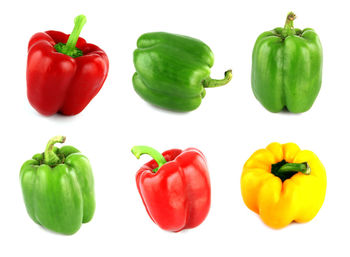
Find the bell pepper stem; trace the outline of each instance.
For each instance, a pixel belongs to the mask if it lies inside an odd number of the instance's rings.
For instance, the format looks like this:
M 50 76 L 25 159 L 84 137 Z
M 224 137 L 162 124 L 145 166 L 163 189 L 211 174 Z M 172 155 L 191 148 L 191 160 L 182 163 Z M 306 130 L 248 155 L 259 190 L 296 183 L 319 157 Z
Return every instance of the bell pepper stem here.
M 70 35 L 66 44 L 61 50 L 61 53 L 71 56 L 74 54 L 75 48 L 81 32 L 83 27 L 86 23 L 87 20 L 85 16 L 83 15 L 78 15 L 74 20 L 74 24 L 75 24 L 72 32 Z
M 54 144 L 59 143 L 64 143 L 66 139 L 66 137 L 62 136 L 56 136 L 52 138 L 51 138 L 48 143 L 45 150 L 44 155 L 44 163 L 50 166 L 55 165 L 58 163 L 59 163 L 60 159 L 54 152 L 53 150 Z
M 222 86 L 227 84 L 232 78 L 232 70 L 228 70 L 225 72 L 225 76 L 224 79 L 218 80 L 217 79 L 213 79 L 209 78 L 202 81 L 202 84 L 204 88 L 209 88 Z
M 306 175 L 310 175 L 311 171 L 310 167 L 307 162 L 303 162 L 305 163 L 287 163 L 280 167 L 277 173 L 281 174 L 282 173 L 299 172 L 300 172 Z
M 134 146 L 131 150 L 131 151 L 137 159 L 139 159 L 141 155 L 146 154 L 150 155 L 156 162 L 158 165 L 158 167 L 152 171 L 155 173 L 159 170 L 160 167 L 166 163 L 166 161 L 162 154 L 160 153 L 156 150 L 150 147 L 146 146 Z
M 296 18 L 296 16 L 293 12 L 289 12 L 286 19 L 284 28 L 282 32 L 282 35 L 285 39 L 285 37 L 290 36 L 295 34 L 294 25 L 293 23 Z

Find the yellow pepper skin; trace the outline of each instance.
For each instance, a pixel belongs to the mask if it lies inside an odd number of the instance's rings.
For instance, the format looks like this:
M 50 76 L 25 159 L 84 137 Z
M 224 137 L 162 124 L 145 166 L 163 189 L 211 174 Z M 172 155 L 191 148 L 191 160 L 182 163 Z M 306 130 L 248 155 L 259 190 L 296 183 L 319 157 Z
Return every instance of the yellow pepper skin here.
M 277 143 L 272 143 L 264 149 L 257 150 L 247 161 L 244 166 L 241 178 L 241 191 L 243 199 L 249 209 L 259 214 L 264 223 L 269 226 L 276 229 L 282 228 L 294 221 L 300 223 L 311 221 L 316 216 L 324 201 L 327 181 L 325 168 L 317 157 L 313 152 L 306 150 L 302 150 L 294 143 L 281 144 Z M 291 163 L 291 166 L 304 165 L 305 168 L 304 173 L 296 171 L 283 173 L 281 166 L 287 163 Z

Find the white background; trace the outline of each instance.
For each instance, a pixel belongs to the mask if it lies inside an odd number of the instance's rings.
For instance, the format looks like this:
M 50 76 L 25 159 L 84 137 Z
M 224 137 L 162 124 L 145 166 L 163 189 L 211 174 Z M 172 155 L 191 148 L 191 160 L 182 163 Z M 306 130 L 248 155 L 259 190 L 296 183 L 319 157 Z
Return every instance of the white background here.
M 319 254 L 349 256 L 348 237 L 350 223 L 349 150 L 349 93 L 350 54 L 349 13 L 345 1 L 267 1 L 179 1 L 102 1 L 47 1 L 2 1 L 0 5 L 1 38 L 0 43 L 0 112 L 1 116 L 0 179 L 0 256 L 153 256 L 315 256 Z M 99 46 L 107 52 L 110 60 L 110 71 L 102 90 L 81 114 L 73 117 L 60 116 L 42 117 L 27 102 L 25 77 L 28 39 L 36 32 L 52 29 L 70 33 L 73 27 L 73 18 L 79 14 L 85 14 L 88 20 L 81 34 L 86 40 Z M 327 169 L 328 184 L 325 202 L 315 219 L 305 224 L 293 224 L 281 230 L 273 230 L 263 224 L 258 216 L 249 210 L 242 201 L 240 190 L 240 177 L 243 165 L 252 153 L 274 141 L 283 143 L 295 141 L 301 148 L 314 151 Z M 232 83 L 224 87 L 207 90 L 207 94 L 198 110 L 184 114 L 178 114 L 151 107 L 134 92 L 131 80 L 134 71 L 132 54 L 138 37 L 144 32 L 163 31 L 187 35 L 200 39 L 210 46 L 215 55 L 212 77 L 221 79 L 226 69 L 233 68 Z M 318 98 L 310 111 L 297 115 L 286 113 L 273 114 L 264 109 L 254 97 L 250 85 L 251 55 L 254 42 L 261 32 L 283 25 L 288 11 L 294 11 L 298 17 L 294 24 L 298 28 L 312 27 L 319 34 L 324 50 L 324 67 L 323 84 Z M 62 236 L 43 229 L 34 223 L 26 213 L 19 181 L 19 171 L 22 164 L 34 154 L 43 151 L 49 138 L 58 134 L 67 135 L 67 144 L 75 146 L 90 159 L 94 171 L 97 208 L 93 220 L 85 225 L 73 236 Z M 137 191 L 135 183 L 135 173 L 148 157 L 137 160 L 130 152 L 131 147 L 140 144 L 149 145 L 161 151 L 172 148 L 197 147 L 203 151 L 209 163 L 212 187 L 212 203 L 210 212 L 204 223 L 195 229 L 178 233 L 169 233 L 158 228 L 148 217 Z

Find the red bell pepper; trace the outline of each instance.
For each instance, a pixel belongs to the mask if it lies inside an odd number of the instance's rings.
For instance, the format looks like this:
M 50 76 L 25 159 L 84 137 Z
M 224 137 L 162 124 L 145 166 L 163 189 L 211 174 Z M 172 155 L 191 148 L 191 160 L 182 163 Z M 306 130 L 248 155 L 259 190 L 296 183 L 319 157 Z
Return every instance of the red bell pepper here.
M 72 34 L 68 35 L 58 31 L 49 31 L 37 33 L 30 38 L 28 49 L 27 72 L 27 94 L 30 104 L 40 113 L 44 115 L 52 115 L 58 112 L 67 115 L 74 115 L 80 113 L 96 95 L 101 88 L 108 74 L 109 64 L 108 58 L 105 52 L 95 45 L 87 43 L 84 39 L 78 36 L 87 20 L 83 14 L 75 18 L 75 25 Z
M 148 154 L 154 159 L 140 168 L 136 175 L 136 179 L 137 187 L 146 209 L 151 219 L 164 230 L 176 232 L 186 229 L 194 228 L 202 223 L 209 212 L 211 199 L 211 189 L 209 176 L 206 159 L 200 151 L 194 148 L 189 148 L 183 151 L 178 149 L 168 150 L 161 154 L 152 148 L 145 146 L 136 146 L 132 148 L 132 153 L 138 158 L 143 154 Z

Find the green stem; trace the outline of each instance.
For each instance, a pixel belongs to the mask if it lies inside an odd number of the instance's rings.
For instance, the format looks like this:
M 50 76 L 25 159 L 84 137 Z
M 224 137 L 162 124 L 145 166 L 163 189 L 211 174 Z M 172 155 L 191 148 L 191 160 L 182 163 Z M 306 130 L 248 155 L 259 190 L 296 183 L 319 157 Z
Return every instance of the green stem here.
M 202 81 L 202 84 L 204 88 L 209 88 L 222 86 L 227 84 L 232 78 L 232 70 L 229 70 L 225 72 L 225 78 L 220 80 L 214 79 L 209 78 Z
M 295 172 L 300 172 L 306 175 L 310 175 L 311 171 L 311 170 L 307 162 L 303 162 L 305 163 L 287 163 L 282 166 L 282 168 L 281 166 L 277 172 L 279 174 Z
M 282 35 L 285 39 L 285 37 L 290 36 L 295 34 L 294 25 L 293 23 L 296 18 L 296 16 L 293 12 L 289 12 L 286 19 L 284 28 L 282 32 Z
M 70 35 L 66 44 L 60 43 L 59 43 L 55 45 L 55 49 L 59 52 L 70 56 L 74 58 L 81 56 L 82 56 L 82 52 L 81 50 L 76 48 L 76 45 L 83 27 L 86 23 L 87 19 L 84 15 L 78 15 L 74 20 L 74 24 L 75 24 L 72 32 Z
M 55 154 L 53 150 L 54 144 L 59 143 L 64 143 L 66 139 L 66 137 L 62 136 L 56 136 L 52 138 L 51 138 L 48 143 L 45 150 L 44 155 L 44 163 L 50 166 L 52 166 L 57 164 L 60 162 L 60 158 Z
M 166 163 L 166 161 L 162 154 L 160 153 L 156 150 L 150 147 L 146 146 L 134 146 L 131 150 L 131 151 L 135 156 L 138 160 L 139 159 L 141 155 L 146 154 L 150 155 L 156 162 L 158 165 L 158 167 L 152 171 L 155 173 L 159 170 L 160 167 Z

